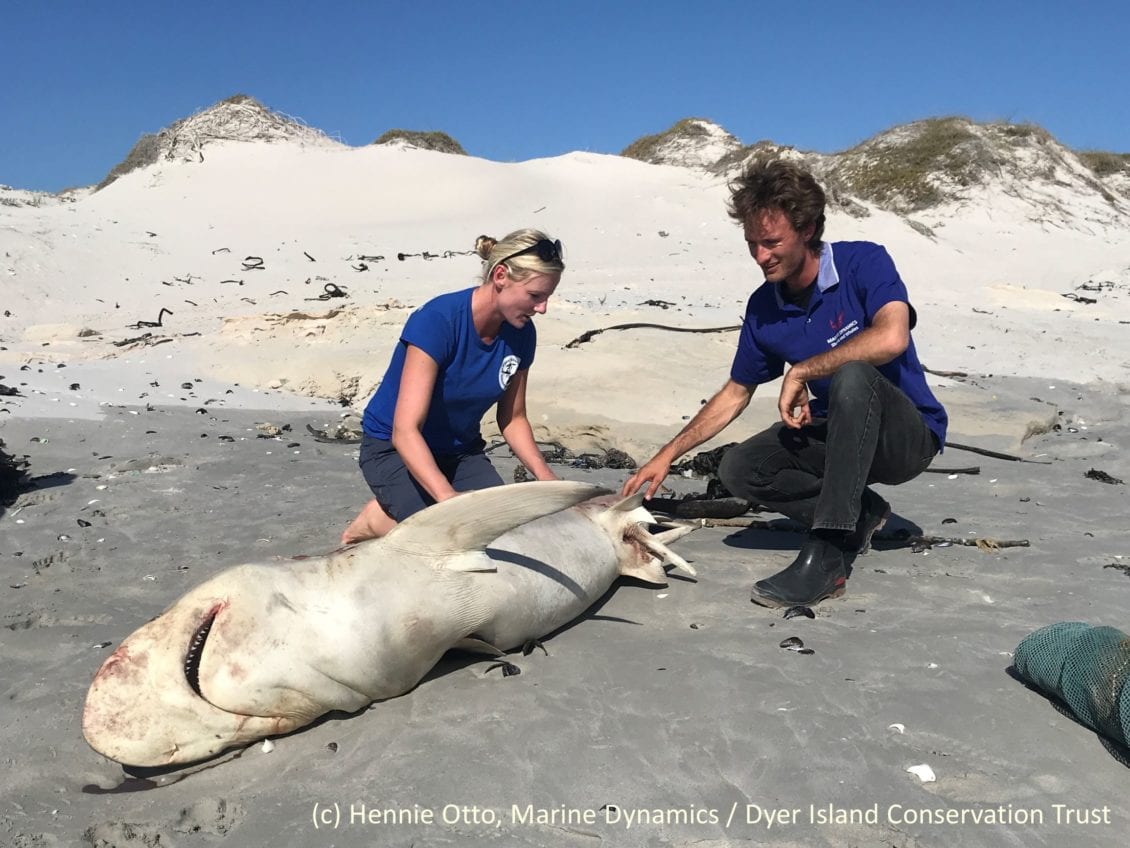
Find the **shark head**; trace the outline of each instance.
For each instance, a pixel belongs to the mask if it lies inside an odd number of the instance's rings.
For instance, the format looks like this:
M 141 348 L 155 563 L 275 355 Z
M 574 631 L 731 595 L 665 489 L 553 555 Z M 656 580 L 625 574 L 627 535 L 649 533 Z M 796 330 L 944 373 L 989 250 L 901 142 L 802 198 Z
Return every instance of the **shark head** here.
M 132 634 L 102 663 L 89 689 L 83 713 L 83 736 L 97 752 L 115 761 L 132 766 L 153 767 L 188 763 L 208 758 L 230 747 L 291 730 L 305 722 L 293 717 L 265 717 L 228 712 L 211 704 L 200 693 L 195 675 L 210 626 L 227 603 L 215 578 L 197 589 Z

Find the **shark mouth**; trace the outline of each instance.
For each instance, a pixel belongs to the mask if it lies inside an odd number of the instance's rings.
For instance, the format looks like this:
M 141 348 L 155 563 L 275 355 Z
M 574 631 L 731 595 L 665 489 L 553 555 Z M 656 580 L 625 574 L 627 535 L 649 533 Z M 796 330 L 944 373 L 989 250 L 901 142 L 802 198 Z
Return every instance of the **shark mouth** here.
M 658 525 L 650 524 L 661 531 L 653 534 L 641 523 L 628 525 L 623 535 L 623 541 L 634 547 L 643 560 L 652 560 L 657 564 L 669 563 L 692 576 L 697 576 L 696 570 L 682 557 L 669 548 L 668 544 L 691 532 L 695 527 L 684 525 Z
M 206 615 L 204 619 L 194 632 L 184 659 L 183 666 L 186 679 L 189 685 L 196 695 L 203 698 L 199 685 L 199 674 L 201 657 L 208 635 L 219 612 L 223 608 L 223 604 L 217 604 Z

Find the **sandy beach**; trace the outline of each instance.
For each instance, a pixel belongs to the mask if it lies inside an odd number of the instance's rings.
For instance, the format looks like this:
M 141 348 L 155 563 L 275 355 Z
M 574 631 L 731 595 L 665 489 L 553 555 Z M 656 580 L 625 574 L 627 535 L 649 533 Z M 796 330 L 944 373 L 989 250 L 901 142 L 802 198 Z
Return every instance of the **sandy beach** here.
M 130 173 L 101 192 L 33 205 L 0 205 L 0 382 L 20 394 L 0 397 L 0 434 L 6 453 L 28 459 L 31 486 L 0 512 L 2 694 L 0 844 L 15 846 L 210 846 L 231 835 L 242 844 L 283 846 L 452 845 L 1109 846 L 1126 830 L 1126 754 L 1009 675 L 1012 650 L 1034 628 L 1075 619 L 1130 629 L 1130 552 L 1126 532 L 1130 429 L 1130 254 L 1125 213 L 1079 203 L 1058 217 L 991 186 L 962 206 L 925 212 L 916 222 L 874 207 L 864 219 L 832 209 L 827 238 L 875 240 L 889 247 L 919 313 L 915 342 L 950 418 L 950 440 L 1029 459 L 1021 463 L 947 449 L 932 472 L 884 493 L 897 514 L 873 552 L 857 561 L 846 595 L 793 620 L 748 602 L 751 584 L 787 565 L 801 541 L 798 529 L 776 514 L 751 515 L 756 527 L 701 527 L 674 547 L 698 569 L 697 580 L 672 572 L 664 589 L 623 579 L 584 617 L 545 640 L 546 651 L 510 657 L 522 674 L 505 678 L 478 657 L 450 652 L 415 690 L 351 716 L 332 715 L 309 728 L 195 768 L 133 777 L 86 745 L 79 722 L 92 675 L 119 642 L 202 580 L 234 564 L 329 551 L 366 496 L 353 444 L 317 441 L 372 395 L 406 316 L 432 295 L 475 283 L 474 237 L 535 224 L 563 240 L 568 271 L 544 318 L 529 387 L 536 436 L 582 452 L 621 448 L 642 463 L 725 381 L 737 334 L 612 328 L 570 348 L 584 332 L 633 322 L 707 330 L 735 325 L 759 276 L 724 208 L 726 180 L 700 171 L 583 153 L 509 164 L 403 148 L 216 144 L 201 163 L 167 162 Z M 711 445 L 742 439 L 775 419 L 776 386 L 760 388 L 749 410 Z M 561 476 L 618 488 L 627 472 L 555 466 Z M 916 549 L 896 536 L 898 530 L 954 540 Z M 671 478 L 675 493 L 703 491 L 705 480 Z M 973 538 L 1028 543 L 1014 548 L 957 544 Z M 803 639 L 810 656 L 778 647 L 790 635 Z M 492 456 L 508 480 L 515 462 L 500 450 Z M 907 770 L 929 765 L 934 781 Z

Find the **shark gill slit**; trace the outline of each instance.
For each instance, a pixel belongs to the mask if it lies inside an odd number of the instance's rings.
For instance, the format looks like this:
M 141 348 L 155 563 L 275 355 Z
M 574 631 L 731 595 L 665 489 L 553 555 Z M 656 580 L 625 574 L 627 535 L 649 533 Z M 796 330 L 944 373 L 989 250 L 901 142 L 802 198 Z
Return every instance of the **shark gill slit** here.
M 198 696 L 203 697 L 199 687 L 199 667 L 203 649 L 208 635 L 222 604 L 217 604 L 206 615 L 201 623 L 196 629 L 190 642 L 184 661 L 184 670 L 187 681 L 191 688 Z

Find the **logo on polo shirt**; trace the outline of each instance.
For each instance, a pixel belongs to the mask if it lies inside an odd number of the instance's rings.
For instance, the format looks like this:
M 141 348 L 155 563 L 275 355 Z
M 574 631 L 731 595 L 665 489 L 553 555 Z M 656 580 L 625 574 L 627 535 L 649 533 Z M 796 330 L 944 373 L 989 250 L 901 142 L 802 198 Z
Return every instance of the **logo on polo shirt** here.
M 507 355 L 504 359 L 501 365 L 499 373 L 499 384 L 502 389 L 505 390 L 514 374 L 519 370 L 520 360 L 516 355 Z

